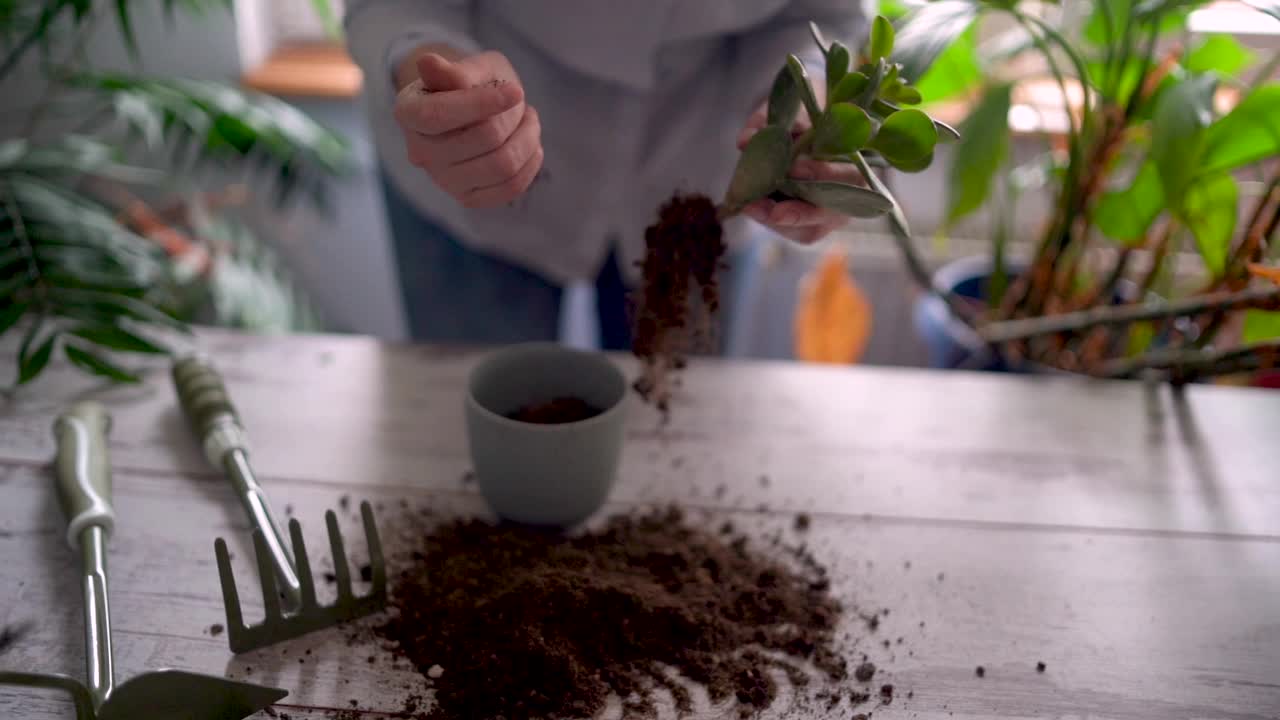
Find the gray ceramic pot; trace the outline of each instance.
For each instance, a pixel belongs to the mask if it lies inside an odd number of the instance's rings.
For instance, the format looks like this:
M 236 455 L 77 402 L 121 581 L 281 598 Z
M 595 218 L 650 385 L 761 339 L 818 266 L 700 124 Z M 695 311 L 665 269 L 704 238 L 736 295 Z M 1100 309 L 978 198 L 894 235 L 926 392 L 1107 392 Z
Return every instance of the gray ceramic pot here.
M 469 445 L 477 482 L 489 507 L 502 518 L 528 524 L 567 527 L 582 522 L 602 506 L 615 483 L 621 450 L 628 393 L 625 375 L 603 354 L 580 351 L 549 342 L 514 345 L 489 355 L 476 366 L 470 376 L 466 406 Z M 523 406 L 546 402 L 559 397 L 577 397 L 604 412 L 585 420 L 559 424 L 533 424 L 506 417 Z

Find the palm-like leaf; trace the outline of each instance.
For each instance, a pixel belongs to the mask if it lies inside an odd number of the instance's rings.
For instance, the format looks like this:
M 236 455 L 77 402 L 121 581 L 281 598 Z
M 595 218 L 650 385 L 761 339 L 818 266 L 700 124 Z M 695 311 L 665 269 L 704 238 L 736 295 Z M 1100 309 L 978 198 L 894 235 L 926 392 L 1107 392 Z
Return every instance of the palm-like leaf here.
M 184 325 L 152 303 L 152 295 L 162 286 L 168 273 L 163 253 L 157 245 L 122 225 L 105 205 L 73 189 L 68 181 L 88 175 L 140 177 L 143 171 L 121 164 L 108 147 L 87 138 L 73 138 L 53 147 L 32 147 L 20 139 L 0 144 L 0 315 L 6 321 L 1 333 L 25 318 L 29 321 L 19 359 L 19 383 L 33 380 L 49 361 L 58 344 L 78 366 L 121 380 L 131 375 L 95 353 L 92 347 L 125 349 L 134 352 L 159 352 L 163 349 L 137 332 L 138 324 L 183 329 Z
M 100 93 L 110 108 L 135 137 L 151 148 L 172 147 L 181 151 L 193 147 L 198 160 L 226 163 L 251 161 L 274 182 L 276 202 L 285 203 L 298 191 L 305 191 L 323 207 L 327 177 L 347 171 L 350 161 L 349 147 L 343 139 L 292 106 L 269 96 L 246 93 L 215 82 L 181 79 L 136 78 L 122 75 L 84 75 L 74 79 L 77 86 Z

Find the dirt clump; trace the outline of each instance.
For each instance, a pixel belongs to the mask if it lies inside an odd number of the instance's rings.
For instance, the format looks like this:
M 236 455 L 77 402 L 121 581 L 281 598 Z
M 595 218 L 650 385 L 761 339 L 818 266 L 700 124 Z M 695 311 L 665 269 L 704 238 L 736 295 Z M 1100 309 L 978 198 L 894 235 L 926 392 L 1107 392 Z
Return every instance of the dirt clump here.
M 676 194 L 660 207 L 658 219 L 645 230 L 646 253 L 642 262 L 642 283 L 633 310 L 633 353 L 641 360 L 642 370 L 633 387 L 643 399 L 657 407 L 666 418 L 677 371 L 684 367 L 688 354 L 708 348 L 713 322 L 719 310 L 720 300 L 717 278 L 726 248 L 716 206 L 709 197 L 696 194 Z
M 432 679 L 437 704 L 426 717 L 522 720 L 528 718 L 592 717 L 617 697 L 627 718 L 655 718 L 660 704 L 672 704 L 681 714 L 694 711 L 693 687 L 701 687 L 715 706 L 747 717 L 773 704 L 787 684 L 798 702 L 846 683 L 849 669 L 837 647 L 836 630 L 843 608 L 830 594 L 824 570 L 757 552 L 744 536 L 727 537 L 688 521 L 678 508 L 663 508 L 607 518 L 597 529 L 570 534 L 475 519 L 443 520 L 419 537 L 391 585 L 391 612 L 374 630 L 394 652 Z
M 544 424 L 562 424 L 583 421 L 601 414 L 601 410 L 582 399 L 574 397 L 558 397 L 546 402 L 532 404 L 518 408 L 507 415 L 509 419 L 527 423 Z

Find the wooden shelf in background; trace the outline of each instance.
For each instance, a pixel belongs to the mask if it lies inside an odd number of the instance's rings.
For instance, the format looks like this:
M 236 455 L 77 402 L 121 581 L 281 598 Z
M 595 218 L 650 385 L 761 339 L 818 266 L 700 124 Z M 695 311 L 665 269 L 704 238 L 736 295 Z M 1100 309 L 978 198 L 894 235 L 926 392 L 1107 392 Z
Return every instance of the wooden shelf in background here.
M 353 98 L 359 95 L 363 82 L 362 72 L 343 47 L 333 44 L 295 44 L 278 47 L 262 65 L 252 69 L 243 76 L 242 83 L 248 88 L 274 95 L 298 97 L 329 98 Z

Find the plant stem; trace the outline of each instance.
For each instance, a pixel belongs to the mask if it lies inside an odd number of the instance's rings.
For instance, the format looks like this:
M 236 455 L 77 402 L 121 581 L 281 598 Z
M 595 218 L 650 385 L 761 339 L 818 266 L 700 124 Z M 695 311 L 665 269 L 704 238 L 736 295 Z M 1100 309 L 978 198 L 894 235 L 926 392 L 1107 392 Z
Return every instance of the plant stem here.
M 953 292 L 939 287 L 934 283 L 933 278 L 915 247 L 909 227 L 897 201 L 880 179 L 872 170 L 860 152 L 854 152 L 853 159 L 860 171 L 873 188 L 890 199 L 893 205 L 889 215 L 890 228 L 910 273 L 920 287 L 940 298 L 955 317 L 970 326 L 974 325 L 973 313 L 960 297 Z
M 1270 340 L 1223 350 L 1209 351 L 1194 349 L 1173 349 L 1153 351 L 1136 357 L 1115 360 L 1102 364 L 1094 374 L 1102 377 L 1113 378 L 1130 378 L 1145 370 L 1166 370 L 1172 378 L 1184 382 L 1200 377 L 1208 377 L 1276 367 L 1280 354 L 1280 340 Z
M 1197 314 L 1210 311 L 1245 309 L 1280 309 L 1280 289 L 1275 286 L 1243 290 L 1239 292 L 1216 292 L 1161 304 L 1136 303 L 1122 306 L 1103 307 L 1057 315 L 992 323 L 980 328 L 979 333 L 987 342 L 999 343 L 1061 333 L 1074 332 L 1102 325 L 1122 325 L 1143 321 Z

